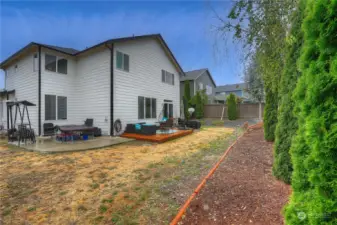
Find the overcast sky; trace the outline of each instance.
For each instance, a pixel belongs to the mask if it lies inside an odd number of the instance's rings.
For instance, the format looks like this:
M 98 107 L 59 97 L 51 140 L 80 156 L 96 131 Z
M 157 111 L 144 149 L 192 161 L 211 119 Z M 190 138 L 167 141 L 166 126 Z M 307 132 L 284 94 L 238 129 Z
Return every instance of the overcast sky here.
M 187 1 L 181 2 L 173 1 L 169 2 L 163 1 L 110 2 L 106 1 L 97 2 L 83 1 L 58 1 L 48 2 L 44 1 L 32 2 L 27 1 L 21 2 L 15 1 L 7 2 L 1 1 L 0 17 L 1 23 L 0 38 L 1 62 L 31 41 L 64 47 L 70 47 L 80 50 L 111 38 L 157 33 L 161 34 L 184 70 L 186 71 L 203 68 L 209 69 L 217 85 L 241 82 L 241 61 L 240 48 L 229 39 L 224 40 L 217 37 L 214 26 L 220 24 L 215 17 L 213 9 L 224 18 L 231 6 L 232 1 L 211 2 L 207 1 Z M 3 71 L 0 73 L 0 88 L 4 87 Z

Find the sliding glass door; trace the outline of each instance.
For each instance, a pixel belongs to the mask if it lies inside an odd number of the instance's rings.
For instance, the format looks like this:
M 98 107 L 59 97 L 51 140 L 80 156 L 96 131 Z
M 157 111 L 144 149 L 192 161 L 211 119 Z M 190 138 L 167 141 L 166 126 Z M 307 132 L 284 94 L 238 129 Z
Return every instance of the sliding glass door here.
M 173 103 L 171 102 L 164 102 L 163 112 L 163 116 L 167 118 L 169 118 L 173 117 Z

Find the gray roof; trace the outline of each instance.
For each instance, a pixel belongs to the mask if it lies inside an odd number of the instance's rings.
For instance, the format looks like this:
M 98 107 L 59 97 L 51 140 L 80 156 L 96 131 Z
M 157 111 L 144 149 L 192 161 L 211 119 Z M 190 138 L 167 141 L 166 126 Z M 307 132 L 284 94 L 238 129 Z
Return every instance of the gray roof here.
M 206 69 L 198 69 L 200 70 L 196 70 L 185 72 L 185 77 L 183 77 L 180 79 L 181 81 L 190 80 L 195 80 L 197 78 L 206 71 L 208 70 Z
M 247 84 L 245 83 L 238 83 L 234 84 L 230 84 L 219 86 L 218 85 L 215 89 L 215 92 L 223 92 L 230 91 L 243 90 L 247 88 Z
M 58 51 L 63 52 L 69 54 L 75 54 L 81 51 L 72 48 L 68 48 L 56 46 L 50 45 L 41 44 L 39 45 L 45 46 L 49 48 L 54 49 Z
M 211 74 L 207 68 L 202 68 L 204 69 L 200 69 L 191 71 L 184 72 L 185 74 L 185 76 L 180 78 L 180 81 L 190 80 L 194 80 L 198 78 L 201 75 L 206 72 L 207 72 L 209 76 L 215 87 L 216 87 L 216 84 Z

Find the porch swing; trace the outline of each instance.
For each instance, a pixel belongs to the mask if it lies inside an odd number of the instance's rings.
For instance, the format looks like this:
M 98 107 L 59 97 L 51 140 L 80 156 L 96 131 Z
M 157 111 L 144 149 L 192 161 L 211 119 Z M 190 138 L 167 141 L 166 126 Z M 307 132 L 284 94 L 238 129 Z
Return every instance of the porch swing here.
M 30 102 L 26 101 L 9 101 L 5 104 L 7 104 L 7 114 L 8 136 L 8 141 L 11 142 L 18 141 L 18 146 L 20 146 L 20 142 L 25 142 L 26 144 L 27 140 L 29 140 L 33 143 L 35 143 L 35 136 L 34 131 L 31 127 L 31 123 L 29 117 L 28 106 L 36 106 L 36 105 Z M 19 114 L 20 123 L 19 123 L 17 129 L 16 126 L 16 122 L 18 115 Z M 13 107 L 15 108 L 15 112 L 14 121 L 13 120 Z M 25 111 L 28 123 L 24 123 L 25 115 Z

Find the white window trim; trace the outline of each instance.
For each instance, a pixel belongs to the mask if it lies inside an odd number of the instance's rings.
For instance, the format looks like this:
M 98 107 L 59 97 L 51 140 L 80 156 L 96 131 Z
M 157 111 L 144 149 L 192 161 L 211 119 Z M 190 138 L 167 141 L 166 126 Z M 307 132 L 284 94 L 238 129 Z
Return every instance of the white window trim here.
M 45 56 L 44 59 L 44 70 L 47 72 L 55 73 L 64 75 L 68 75 L 68 68 L 69 62 L 68 64 L 69 60 L 67 58 L 58 56 L 53 54 L 45 53 L 44 56 Z M 46 55 L 55 56 L 56 58 L 56 71 L 53 71 L 46 69 L 46 59 L 45 61 Z M 67 73 L 62 73 L 58 72 L 58 60 L 61 59 L 66 59 L 67 61 Z
M 56 97 L 55 102 L 56 106 L 55 107 L 56 112 L 55 113 L 55 119 L 49 120 L 48 120 L 45 118 L 44 117 L 44 121 L 49 121 L 47 122 L 54 121 L 67 121 L 68 119 L 68 96 L 63 95 L 49 94 L 45 94 L 45 96 L 47 95 L 54 96 Z M 67 112 L 66 110 L 67 118 L 65 119 L 58 119 L 58 97 L 65 97 L 67 98 L 66 102 L 67 100 Z M 45 108 L 46 102 L 45 102 L 44 102 L 44 111 L 46 111 L 46 106 Z M 45 116 L 45 112 L 44 115 Z M 44 100 L 45 101 L 45 98 Z
M 173 86 L 175 85 L 175 81 L 173 80 L 175 80 L 174 76 L 176 76 L 174 74 L 169 72 L 165 70 L 163 70 L 165 75 L 164 78 L 164 82 L 162 80 L 162 83 L 165 83 Z M 171 83 L 169 82 L 168 81 L 167 76 L 170 75 L 171 75 L 172 81 L 171 79 Z
M 156 119 L 156 117 L 154 117 L 153 118 L 152 112 L 153 114 L 153 110 L 152 106 L 153 107 L 152 103 L 152 99 L 155 99 L 156 101 L 156 108 L 157 106 L 157 98 L 153 97 L 140 96 L 138 97 L 143 97 L 144 101 L 143 99 L 144 113 L 143 111 L 144 115 L 144 118 L 138 119 L 141 120 L 145 120 Z M 149 118 L 146 117 L 146 100 L 147 98 L 150 99 L 150 108 L 151 106 L 150 111 L 151 117 Z M 157 107 L 155 110 L 156 112 L 156 116 L 157 116 Z
M 126 72 L 130 72 L 130 55 L 120 51 L 116 50 L 116 69 Z M 117 54 L 120 53 L 122 54 L 122 68 L 118 68 L 117 65 Z M 129 58 L 129 69 L 127 70 L 125 70 L 124 65 L 124 58 L 126 54 Z

